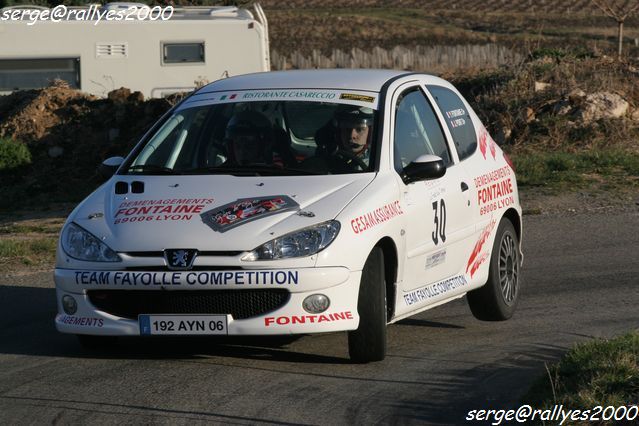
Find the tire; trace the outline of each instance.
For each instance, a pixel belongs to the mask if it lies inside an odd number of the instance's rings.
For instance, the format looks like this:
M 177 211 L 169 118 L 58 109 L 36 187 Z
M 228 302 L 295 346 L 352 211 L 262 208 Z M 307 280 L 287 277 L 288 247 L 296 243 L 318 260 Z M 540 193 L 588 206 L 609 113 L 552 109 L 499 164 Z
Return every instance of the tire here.
M 485 321 L 500 321 L 509 319 L 513 314 L 516 308 L 520 294 L 521 278 L 520 268 L 521 263 L 518 238 L 513 225 L 508 219 L 502 218 L 499 225 L 493 246 L 489 269 L 489 274 L 487 282 L 484 286 L 472 291 L 467 294 L 468 303 L 472 313 L 477 319 Z
M 93 350 L 105 349 L 112 348 L 117 342 L 117 336 L 108 336 L 86 335 L 76 335 L 82 347 L 86 349 Z
M 381 248 L 375 247 L 368 256 L 363 268 L 358 297 L 358 311 L 360 320 L 358 329 L 348 332 L 348 340 L 349 354 L 352 361 L 356 363 L 364 363 L 383 360 L 386 354 L 387 340 L 386 330 L 387 322 L 386 291 L 385 280 L 384 257 Z

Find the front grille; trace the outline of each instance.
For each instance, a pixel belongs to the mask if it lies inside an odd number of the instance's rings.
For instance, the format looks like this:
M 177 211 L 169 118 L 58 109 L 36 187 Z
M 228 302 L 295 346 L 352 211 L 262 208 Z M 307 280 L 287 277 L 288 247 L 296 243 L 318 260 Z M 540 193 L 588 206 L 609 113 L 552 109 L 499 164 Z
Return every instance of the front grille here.
M 254 290 L 200 290 L 188 291 L 92 290 L 88 291 L 89 301 L 99 310 L 117 316 L 136 320 L 139 314 L 231 314 L 234 319 L 245 319 L 265 314 L 284 306 L 290 298 L 290 294 L 287 290 L 279 289 L 258 289 Z
M 214 266 L 200 265 L 198 266 L 194 266 L 189 269 L 189 271 L 220 271 L 243 270 L 243 267 L 231 266 Z M 161 266 L 150 266 L 141 266 L 129 267 L 123 268 L 123 270 L 130 271 L 142 271 L 149 272 L 152 267 L 152 272 L 174 271 L 174 269 L 170 269 L 167 265 Z
M 233 257 L 243 253 L 243 251 L 198 251 L 198 256 L 227 257 Z M 131 252 L 123 252 L 121 253 L 133 257 L 155 257 L 164 258 L 164 251 L 133 251 Z

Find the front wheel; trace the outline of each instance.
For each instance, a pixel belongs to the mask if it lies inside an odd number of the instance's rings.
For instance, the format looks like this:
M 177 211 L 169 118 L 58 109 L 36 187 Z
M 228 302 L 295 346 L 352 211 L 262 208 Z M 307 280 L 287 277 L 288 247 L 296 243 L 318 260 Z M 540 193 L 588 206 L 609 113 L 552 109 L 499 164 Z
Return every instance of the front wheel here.
M 499 225 L 493 246 L 489 269 L 488 281 L 483 287 L 470 291 L 467 295 L 469 306 L 474 316 L 478 319 L 486 321 L 499 321 L 509 319 L 514 313 L 519 297 L 521 280 L 520 269 L 521 263 L 518 238 L 513 225 L 508 219 L 503 218 Z
M 364 363 L 384 360 L 386 353 L 386 334 L 387 318 L 384 258 L 381 248 L 375 247 L 369 255 L 364 265 L 361 278 L 358 300 L 358 311 L 360 319 L 358 330 L 348 332 L 348 344 L 350 357 L 353 362 Z

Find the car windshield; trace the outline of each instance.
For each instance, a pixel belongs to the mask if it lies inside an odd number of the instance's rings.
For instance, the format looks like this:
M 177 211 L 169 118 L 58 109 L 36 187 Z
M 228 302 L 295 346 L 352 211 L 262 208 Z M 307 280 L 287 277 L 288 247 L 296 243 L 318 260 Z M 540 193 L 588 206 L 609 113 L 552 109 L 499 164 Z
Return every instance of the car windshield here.
M 169 117 L 128 164 L 122 173 L 131 174 L 230 174 L 240 176 L 323 175 L 371 172 L 374 166 L 376 109 L 363 106 L 361 102 L 352 104 L 309 101 L 278 101 L 225 102 L 182 108 Z

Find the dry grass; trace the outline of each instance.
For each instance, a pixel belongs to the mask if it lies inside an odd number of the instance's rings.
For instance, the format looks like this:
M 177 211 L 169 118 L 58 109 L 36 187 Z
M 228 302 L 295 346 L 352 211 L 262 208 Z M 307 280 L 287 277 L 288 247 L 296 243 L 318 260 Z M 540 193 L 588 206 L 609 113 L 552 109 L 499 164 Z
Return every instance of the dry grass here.
M 29 270 L 50 270 L 54 264 L 58 235 L 64 222 L 64 218 L 49 218 L 45 219 L 34 219 L 11 221 L 0 223 L 0 269 L 4 272 L 13 272 L 29 266 Z
M 453 3 L 457 6 L 452 7 L 450 2 L 395 2 L 391 8 L 385 3 L 372 1 L 333 5 L 331 1 L 303 2 L 306 7 L 284 8 L 281 4 L 265 2 L 272 48 L 285 56 L 297 51 L 305 55 L 316 49 L 327 55 L 335 48 L 356 48 L 369 51 L 377 46 L 388 49 L 399 45 L 409 47 L 418 46 L 497 43 L 520 50 L 524 53 L 539 47 L 549 47 L 584 46 L 589 48 L 615 51 L 616 23 L 590 7 L 589 1 L 584 4 L 574 1 L 567 1 L 555 6 L 549 3 L 531 2 L 525 8 L 523 2 L 483 2 L 467 0 Z M 634 39 L 639 38 L 639 16 L 627 20 L 625 34 L 627 47 L 634 56 L 639 50 L 634 44 Z

